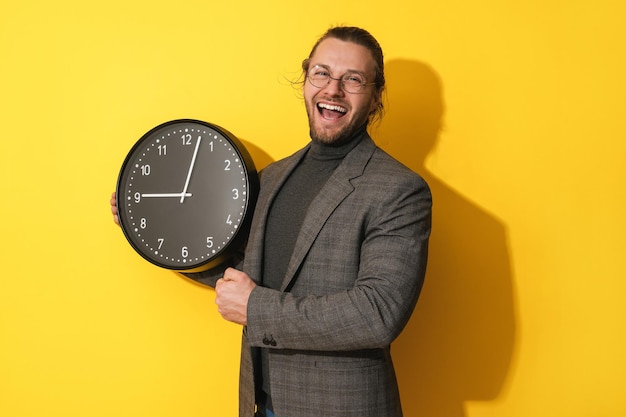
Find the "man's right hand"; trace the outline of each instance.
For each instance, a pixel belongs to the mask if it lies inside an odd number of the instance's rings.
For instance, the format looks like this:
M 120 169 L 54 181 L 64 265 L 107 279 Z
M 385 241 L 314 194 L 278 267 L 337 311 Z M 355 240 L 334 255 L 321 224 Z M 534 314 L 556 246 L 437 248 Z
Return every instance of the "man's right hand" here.
M 111 211 L 113 215 L 113 220 L 115 224 L 120 225 L 119 220 L 118 211 L 116 203 L 116 194 L 117 193 L 113 192 L 110 200 L 111 210 Z

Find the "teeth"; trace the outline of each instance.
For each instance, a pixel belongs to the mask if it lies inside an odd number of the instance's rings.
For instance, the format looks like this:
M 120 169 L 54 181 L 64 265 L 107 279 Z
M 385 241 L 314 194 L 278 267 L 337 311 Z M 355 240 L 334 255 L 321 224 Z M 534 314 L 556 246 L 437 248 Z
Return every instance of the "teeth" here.
M 318 106 L 325 109 L 338 112 L 345 113 L 347 112 L 347 109 L 337 105 L 332 105 L 323 103 L 319 103 Z

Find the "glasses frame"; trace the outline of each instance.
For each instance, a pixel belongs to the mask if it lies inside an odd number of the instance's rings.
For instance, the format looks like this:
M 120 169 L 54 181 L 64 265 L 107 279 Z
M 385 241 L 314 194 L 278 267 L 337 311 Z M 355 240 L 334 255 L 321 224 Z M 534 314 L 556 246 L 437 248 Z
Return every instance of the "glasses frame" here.
M 315 65 L 307 71 L 306 76 L 312 86 L 316 88 L 320 89 L 324 88 L 330 84 L 331 80 L 339 81 L 339 85 L 344 92 L 352 94 L 357 94 L 362 92 L 364 87 L 370 85 L 375 85 L 377 82 L 362 82 L 356 91 L 350 91 L 346 89 L 345 84 L 345 77 L 354 74 L 358 74 L 365 79 L 367 78 L 361 73 L 353 71 L 346 73 L 339 78 L 332 77 L 331 72 L 329 68 L 323 65 Z M 328 73 L 327 80 L 324 84 L 320 86 L 315 84 L 311 79 L 310 73 L 316 68 L 319 68 L 324 70 Z

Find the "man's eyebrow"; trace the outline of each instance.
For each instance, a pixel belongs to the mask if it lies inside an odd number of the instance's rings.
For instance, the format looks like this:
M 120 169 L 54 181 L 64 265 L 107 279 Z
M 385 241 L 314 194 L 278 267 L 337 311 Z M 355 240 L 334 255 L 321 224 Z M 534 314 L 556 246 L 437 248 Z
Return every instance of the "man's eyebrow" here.
M 354 74 L 354 73 L 366 76 L 366 75 L 365 71 L 363 71 L 352 69 L 347 69 L 344 74 Z M 330 68 L 329 66 L 324 64 L 318 63 L 319 64 L 314 64 L 310 67 L 312 68 L 317 67 L 321 67 L 331 72 Z

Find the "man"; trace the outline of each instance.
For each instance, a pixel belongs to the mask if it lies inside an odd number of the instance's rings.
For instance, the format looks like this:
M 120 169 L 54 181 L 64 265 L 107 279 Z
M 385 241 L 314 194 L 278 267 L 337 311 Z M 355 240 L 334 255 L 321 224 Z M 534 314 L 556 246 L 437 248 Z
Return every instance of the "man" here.
M 311 143 L 293 155 L 270 165 L 261 174 L 261 186 L 244 258 L 235 268 L 227 268 L 215 283 L 215 271 L 187 275 L 215 285 L 218 310 L 224 319 L 243 325 L 240 379 L 240 417 L 251 417 L 257 408 L 257 416 L 300 417 L 398 417 L 402 415 L 397 384 L 390 353 L 390 344 L 400 334 L 414 309 L 424 277 L 431 220 L 431 194 L 424 180 L 374 145 L 365 128 L 382 110 L 381 96 L 385 86 L 383 55 L 378 43 L 365 29 L 335 26 L 322 36 L 302 65 L 304 78 L 303 92 L 309 123 Z

